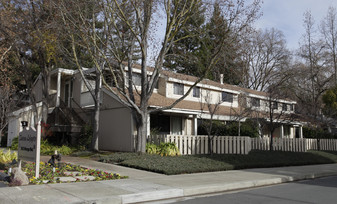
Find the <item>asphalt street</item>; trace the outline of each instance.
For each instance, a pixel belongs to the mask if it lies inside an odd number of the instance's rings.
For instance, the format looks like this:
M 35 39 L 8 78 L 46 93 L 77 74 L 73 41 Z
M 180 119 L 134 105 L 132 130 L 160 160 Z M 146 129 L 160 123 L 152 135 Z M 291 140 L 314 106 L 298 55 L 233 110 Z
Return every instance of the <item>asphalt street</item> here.
M 181 204 L 202 204 L 206 203 L 219 204 L 227 203 L 238 204 L 244 203 L 257 204 L 271 204 L 269 203 L 278 204 L 290 203 L 297 204 L 309 203 L 322 204 L 333 204 L 337 203 L 337 177 L 326 177 L 318 179 L 301 181 L 300 182 L 288 183 L 277 185 L 246 190 L 238 192 L 231 192 L 220 195 L 204 197 L 194 198 L 190 198 L 187 200 L 176 202 L 174 203 Z

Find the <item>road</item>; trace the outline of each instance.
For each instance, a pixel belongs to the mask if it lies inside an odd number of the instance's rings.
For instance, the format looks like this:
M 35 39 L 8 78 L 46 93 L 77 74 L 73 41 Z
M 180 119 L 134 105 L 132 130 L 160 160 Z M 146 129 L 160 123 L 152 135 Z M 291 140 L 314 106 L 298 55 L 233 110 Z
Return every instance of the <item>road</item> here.
M 174 203 L 181 204 L 202 204 L 206 203 L 219 204 L 229 203 L 234 204 L 244 203 L 255 204 L 271 204 L 269 203 L 278 204 L 290 203 L 295 204 L 311 203 L 320 204 L 333 204 L 337 203 L 337 177 L 327 177 L 325 178 L 289 183 L 282 184 L 278 185 L 235 192 L 227 193 L 220 195 L 204 197 L 194 198 L 190 198 L 187 200 L 176 202 Z

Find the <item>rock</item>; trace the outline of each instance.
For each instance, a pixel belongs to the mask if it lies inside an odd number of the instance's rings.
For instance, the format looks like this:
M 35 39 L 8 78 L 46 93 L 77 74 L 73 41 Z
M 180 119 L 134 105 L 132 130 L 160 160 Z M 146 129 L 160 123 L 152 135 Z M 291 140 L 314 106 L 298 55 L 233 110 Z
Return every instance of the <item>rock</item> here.
M 17 168 L 13 168 L 12 171 L 10 179 L 9 186 L 18 186 L 27 185 L 29 184 L 29 180 L 25 173 L 20 169 L 16 167 Z
M 82 173 L 78 171 L 74 171 L 72 172 L 64 172 L 65 175 L 70 176 L 80 176 Z

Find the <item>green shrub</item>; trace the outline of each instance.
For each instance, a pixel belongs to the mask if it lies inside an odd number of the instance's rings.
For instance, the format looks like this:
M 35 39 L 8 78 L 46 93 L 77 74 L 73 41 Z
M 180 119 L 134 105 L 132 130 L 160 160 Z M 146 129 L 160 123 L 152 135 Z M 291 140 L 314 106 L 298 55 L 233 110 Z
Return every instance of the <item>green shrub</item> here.
M 77 150 L 77 149 L 69 147 L 65 145 L 61 146 L 56 146 L 51 144 L 46 140 L 41 140 L 41 151 L 40 149 L 41 154 L 46 155 L 53 155 L 55 152 L 55 150 L 59 151 L 57 152 L 63 155 L 68 155 L 72 153 Z
M 147 143 L 146 146 L 146 152 L 149 154 L 158 154 L 162 156 L 173 156 L 180 155 L 180 152 L 178 148 L 175 143 L 162 143 L 158 146 L 154 144 L 150 143 Z
M 147 143 L 146 146 L 146 152 L 149 154 L 158 154 L 159 150 L 158 146 L 154 144 L 151 143 Z
M 65 155 L 69 155 L 78 150 L 76 148 L 72 148 L 68 146 L 64 145 L 63 146 L 59 146 L 53 145 L 46 140 L 41 140 L 40 149 L 40 153 L 43 155 L 53 155 L 56 149 L 60 154 Z M 15 137 L 12 141 L 11 149 L 14 150 L 18 150 L 18 137 Z
M 13 139 L 11 145 L 11 149 L 14 150 L 18 150 L 18 136 L 14 138 Z
M 336 139 L 337 137 L 337 135 L 331 133 L 327 130 L 322 128 L 311 127 L 307 126 L 303 126 L 303 134 L 305 138 L 312 138 L 329 139 Z
M 225 123 L 221 121 L 213 121 L 212 126 L 211 135 L 222 136 L 234 136 L 238 135 L 239 122 L 229 122 Z M 241 122 L 240 125 L 240 136 L 258 137 L 259 135 L 257 126 L 254 121 L 250 120 L 246 120 L 245 122 Z M 198 135 L 208 135 L 207 129 L 210 125 L 210 121 L 205 120 L 198 128 Z
M 81 136 L 79 138 L 77 142 L 77 143 L 79 146 L 83 146 L 87 149 L 90 148 L 91 143 L 93 135 L 93 129 L 91 125 L 85 125 L 83 129 L 82 130 Z
M 178 148 L 175 143 L 161 143 L 159 147 L 160 151 L 159 149 L 159 154 L 163 156 L 175 156 L 180 155 L 180 152 Z
M 3 150 L 0 150 L 0 163 L 5 164 L 13 161 L 14 159 L 17 160 L 17 153 L 15 152 L 11 152 L 11 151 L 9 148 L 5 154 Z

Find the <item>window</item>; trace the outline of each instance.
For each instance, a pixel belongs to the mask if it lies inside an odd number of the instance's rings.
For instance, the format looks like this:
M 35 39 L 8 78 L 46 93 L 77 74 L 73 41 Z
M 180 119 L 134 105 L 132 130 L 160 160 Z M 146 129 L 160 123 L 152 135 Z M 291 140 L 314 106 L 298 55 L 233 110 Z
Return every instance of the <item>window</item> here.
M 272 102 L 272 108 L 273 110 L 277 110 L 278 108 L 278 102 Z
M 232 103 L 233 101 L 233 94 L 226 92 L 222 92 L 222 101 L 227 102 L 228 102 Z
M 194 87 L 193 90 L 193 97 L 199 98 L 200 96 L 200 88 L 198 87 Z
M 251 98 L 251 103 L 253 107 L 260 107 L 260 99 L 256 98 Z
M 290 111 L 294 111 L 294 105 L 292 104 L 290 104 Z
M 156 89 L 158 89 L 159 79 L 158 77 L 158 80 L 155 82 L 154 87 Z M 151 77 L 151 75 L 148 75 L 148 80 L 150 83 Z
M 179 95 L 183 95 L 184 93 L 184 85 L 180 83 L 174 83 L 174 94 Z
M 283 103 L 285 104 L 282 104 L 282 109 L 283 111 L 287 111 L 287 104 Z
M 89 90 L 86 85 L 84 81 L 82 81 L 81 92 L 81 93 L 86 92 L 90 91 Z M 95 84 L 96 84 L 95 80 L 87 80 L 87 81 L 89 85 L 92 89 L 95 89 Z
M 141 74 L 137 73 L 134 73 L 133 71 L 132 76 L 132 80 L 133 84 L 137 86 L 141 86 Z

